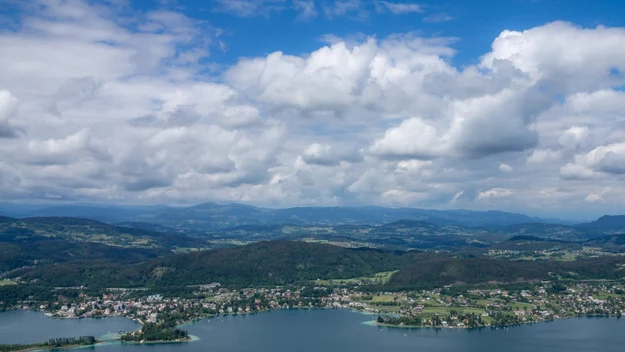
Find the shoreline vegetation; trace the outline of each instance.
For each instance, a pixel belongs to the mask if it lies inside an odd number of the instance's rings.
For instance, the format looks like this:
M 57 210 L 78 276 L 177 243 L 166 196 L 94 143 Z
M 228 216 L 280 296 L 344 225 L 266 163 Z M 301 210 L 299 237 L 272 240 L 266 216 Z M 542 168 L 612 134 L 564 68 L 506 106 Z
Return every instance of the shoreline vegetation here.
M 153 323 L 149 322 L 142 325 L 141 329 L 121 335 L 119 339 L 124 343 L 130 342 L 132 343 L 136 342 L 140 343 L 147 342 L 180 342 L 191 341 L 188 332 L 178 327 L 174 324 L 166 322 L 162 323 Z
M 365 322 L 366 325 L 391 328 L 408 329 L 465 329 L 469 330 L 474 329 L 501 329 L 518 326 L 527 325 L 531 325 L 551 322 L 559 320 L 589 318 L 621 319 L 622 315 L 576 315 L 574 316 L 555 317 L 551 319 L 539 321 L 532 321 L 518 322 L 506 324 L 484 325 L 466 326 L 438 325 L 426 324 L 416 325 L 393 321 L 386 321 L 384 317 L 378 315 L 378 319 Z
M 42 351 L 65 350 L 69 350 L 88 347 L 93 347 L 109 345 L 113 342 L 117 342 L 121 344 L 132 345 L 174 344 L 192 342 L 200 339 L 192 335 L 188 335 L 185 339 L 176 340 L 160 341 L 123 341 L 119 339 L 108 340 L 106 341 L 98 340 L 91 344 L 74 344 L 58 346 L 52 346 L 38 343 L 30 344 L 20 344 L 0 345 L 0 352 L 27 352 Z
M 58 345 L 50 345 L 46 343 L 18 344 L 0 344 L 0 352 L 28 352 L 39 351 L 68 350 L 89 347 L 95 347 L 103 345 L 108 345 L 112 342 L 117 342 L 121 344 L 132 345 L 163 344 L 169 344 L 184 343 L 196 341 L 200 339 L 187 333 L 186 337 L 174 340 L 122 340 L 121 338 L 117 338 L 110 340 L 96 340 L 91 343 L 78 343 Z
M 52 338 L 45 342 L 21 344 L 0 344 L 0 352 L 21 352 L 46 351 L 66 349 L 68 350 L 87 347 L 95 347 L 101 345 L 107 345 L 113 342 L 131 345 L 158 344 L 183 343 L 197 341 L 200 339 L 192 335 L 189 335 L 187 331 L 179 328 L 189 323 L 182 324 L 179 326 L 171 326 L 162 324 L 146 323 L 139 319 L 124 317 L 136 321 L 142 325 L 140 329 L 127 333 L 116 333 L 113 338 L 101 339 L 97 339 L 93 336 L 86 336 L 67 338 Z M 44 316 L 56 319 L 103 319 L 104 317 L 83 318 L 81 317 L 57 317 L 45 311 Z
M 47 350 L 68 349 L 79 348 L 77 347 L 95 346 L 99 341 L 93 336 L 80 336 L 82 337 L 60 338 L 52 338 L 45 342 L 25 344 L 4 344 L 0 345 L 0 352 L 17 352 L 30 351 Z
M 392 327 L 472 328 L 493 327 L 503 327 L 584 316 L 619 317 L 625 314 L 625 282 L 607 281 L 589 282 L 568 282 L 564 281 L 524 283 L 505 285 L 500 284 L 478 288 L 471 286 L 447 286 L 443 288 L 397 292 L 372 291 L 358 282 L 321 282 L 316 281 L 306 286 L 293 286 L 265 288 L 228 289 L 216 284 L 183 288 L 162 295 L 152 292 L 118 289 L 108 289 L 99 293 L 90 294 L 83 289 L 78 289 L 74 299 L 69 298 L 71 292 L 64 289 L 55 293 L 62 294 L 62 301 L 44 303 L 40 301 L 18 302 L 13 308 L 44 311 L 47 317 L 74 318 L 126 317 L 142 324 L 141 329 L 115 337 L 125 342 L 192 341 L 184 327 L 199 320 L 228 315 L 248 315 L 279 309 L 344 309 L 377 316 L 376 325 Z

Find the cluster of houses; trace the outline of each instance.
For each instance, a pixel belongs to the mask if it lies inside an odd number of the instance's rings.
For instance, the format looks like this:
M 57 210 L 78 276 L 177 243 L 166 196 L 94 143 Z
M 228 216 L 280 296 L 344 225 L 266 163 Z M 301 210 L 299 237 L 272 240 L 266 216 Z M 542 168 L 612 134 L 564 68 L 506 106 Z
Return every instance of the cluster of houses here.
M 226 289 L 215 283 L 194 287 L 197 297 L 186 298 L 147 294 L 140 290 L 113 289 L 98 297 L 91 297 L 82 292 L 73 300 L 59 295 L 58 301 L 51 303 L 22 302 L 24 309 L 39 309 L 58 317 L 74 318 L 87 317 L 124 316 L 143 322 L 157 322 L 163 319 L 173 319 L 184 322 L 214 315 L 255 313 L 273 309 L 315 308 L 349 309 L 375 313 L 391 311 L 399 316 L 410 317 L 430 316 L 436 311 L 460 312 L 456 322 L 452 313 L 445 321 L 448 325 L 461 326 L 467 318 L 461 312 L 470 312 L 486 322 L 504 317 L 519 323 L 534 322 L 583 315 L 621 315 L 625 313 L 625 294 L 622 287 L 603 283 L 573 283 L 554 292 L 549 282 L 541 282 L 530 288 L 514 290 L 473 288 L 464 291 L 452 290 L 447 287 L 420 291 L 363 293 L 358 285 L 337 287 L 313 286 L 303 287 L 250 288 L 239 290 Z M 380 300 L 371 300 L 372 295 L 390 297 L 391 304 L 381 308 Z

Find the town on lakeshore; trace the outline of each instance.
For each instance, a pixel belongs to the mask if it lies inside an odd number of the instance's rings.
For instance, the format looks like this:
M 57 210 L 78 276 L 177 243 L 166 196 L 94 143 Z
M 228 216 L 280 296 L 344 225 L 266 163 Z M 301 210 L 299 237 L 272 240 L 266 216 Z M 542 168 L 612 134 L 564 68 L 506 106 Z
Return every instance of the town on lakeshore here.
M 39 301 L 34 299 L 18 301 L 13 306 L 1 301 L 3 309 L 41 310 L 49 317 L 64 318 L 85 318 L 123 316 L 136 320 L 143 325 L 140 330 L 129 332 L 119 331 L 116 338 L 126 342 L 177 341 L 190 341 L 183 325 L 197 320 L 225 315 L 248 314 L 278 309 L 301 309 L 305 308 L 346 309 L 372 314 L 372 323 L 387 326 L 410 327 L 458 328 L 499 327 L 585 316 L 620 317 L 625 313 L 625 296 L 623 283 L 604 281 L 571 282 L 567 283 L 540 282 L 503 285 L 488 285 L 482 288 L 449 285 L 431 290 L 413 290 L 396 292 L 374 291 L 364 280 L 314 280 L 309 285 L 234 289 L 225 288 L 218 283 L 191 286 L 176 291 L 166 290 L 160 294 L 153 289 L 107 288 L 96 294 L 82 287 L 56 288 L 48 300 Z

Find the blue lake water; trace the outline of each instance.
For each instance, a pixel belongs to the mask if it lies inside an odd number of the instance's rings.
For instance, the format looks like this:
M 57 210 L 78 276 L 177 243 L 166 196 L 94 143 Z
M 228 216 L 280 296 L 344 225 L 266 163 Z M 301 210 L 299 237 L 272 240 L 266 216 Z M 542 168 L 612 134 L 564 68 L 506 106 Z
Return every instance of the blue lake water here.
M 120 330 L 131 331 L 140 328 L 140 324 L 132 320 L 121 317 L 114 317 L 99 319 L 57 319 L 43 316 L 44 313 L 28 311 L 9 311 L 0 313 L 0 344 L 16 344 L 42 342 L 46 341 L 51 338 L 65 337 L 94 336 L 98 337 L 109 332 L 113 333 Z
M 625 319 L 579 318 L 496 330 L 488 329 L 476 330 L 454 329 L 417 329 L 383 328 L 363 324 L 375 317 L 341 310 L 281 310 L 268 313 L 246 316 L 230 316 L 201 321 L 186 327 L 190 334 L 200 337 L 201 341 L 178 344 L 138 345 L 118 345 L 100 346 L 95 349 L 102 352 L 195 352 L 206 351 L 229 352 L 260 351 L 283 352 L 351 351 L 368 352 L 393 351 L 467 351 L 552 352 L 587 351 L 620 352 L 625 351 Z M 41 313 L 23 312 L 0 313 L 0 342 L 40 341 L 53 336 L 101 335 L 121 329 L 129 330 L 138 325 L 134 322 L 121 318 L 70 320 L 56 320 L 42 317 Z

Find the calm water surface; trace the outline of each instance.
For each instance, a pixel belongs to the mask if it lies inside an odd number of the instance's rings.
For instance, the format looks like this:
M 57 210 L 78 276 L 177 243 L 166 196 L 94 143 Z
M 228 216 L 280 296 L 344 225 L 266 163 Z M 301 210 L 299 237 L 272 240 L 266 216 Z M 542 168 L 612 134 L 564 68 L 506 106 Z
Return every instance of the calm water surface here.
M 339 310 L 281 310 L 252 316 L 232 316 L 205 320 L 186 327 L 190 334 L 200 337 L 201 341 L 179 344 L 143 345 L 117 345 L 96 347 L 97 352 L 198 352 L 202 351 L 231 352 L 263 351 L 280 352 L 356 351 L 361 352 L 400 351 L 477 351 L 544 352 L 584 351 L 625 352 L 625 319 L 574 319 L 509 328 L 508 330 L 418 329 L 381 328 L 363 324 L 375 317 Z M 35 340 L 55 336 L 95 335 L 135 327 L 136 323 L 123 319 L 79 320 L 55 320 L 41 317 L 39 313 L 21 312 L 0 313 L 0 340 L 9 339 L 17 342 L 32 341 L 32 335 L 38 335 Z M 25 333 L 23 329 L 30 330 L 31 334 Z
M 0 312 L 0 343 L 4 344 L 19 343 L 30 343 L 46 341 L 51 338 L 62 337 L 94 336 L 98 337 L 109 332 L 116 332 L 120 330 L 131 331 L 139 328 L 141 324 L 126 318 L 118 317 L 114 317 L 99 319 L 58 319 L 46 317 L 41 312 L 21 311 Z

